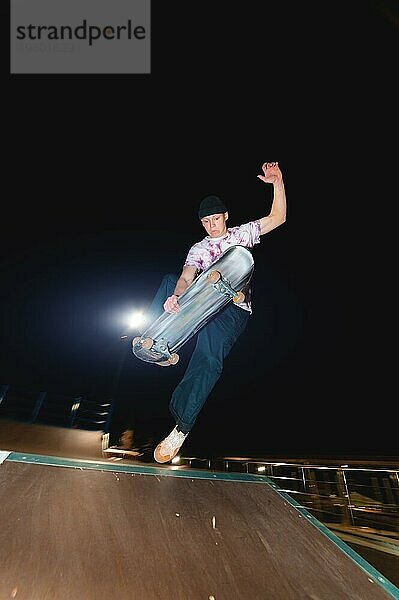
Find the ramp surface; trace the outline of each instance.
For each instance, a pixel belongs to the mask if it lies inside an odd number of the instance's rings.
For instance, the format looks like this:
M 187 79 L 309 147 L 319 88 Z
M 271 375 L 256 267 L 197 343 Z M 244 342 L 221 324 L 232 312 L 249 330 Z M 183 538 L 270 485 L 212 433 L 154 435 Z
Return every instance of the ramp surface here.
M 0 598 L 23 600 L 97 600 L 101 599 L 174 600 L 387 600 L 399 597 L 399 590 L 264 476 L 219 473 L 117 464 L 7 451 L 0 456 L 0 561 L 1 567 Z

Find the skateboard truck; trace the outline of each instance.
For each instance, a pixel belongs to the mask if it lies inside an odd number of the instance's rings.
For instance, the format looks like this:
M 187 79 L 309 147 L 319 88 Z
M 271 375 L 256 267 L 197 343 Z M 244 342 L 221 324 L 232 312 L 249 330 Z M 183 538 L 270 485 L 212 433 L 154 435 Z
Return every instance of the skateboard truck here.
M 209 281 L 213 284 L 213 287 L 223 294 L 231 297 L 234 303 L 238 304 L 244 301 L 245 297 L 244 292 L 234 290 L 231 286 L 229 282 L 223 279 L 220 272 L 215 270 L 210 273 L 207 277 Z
M 175 365 L 179 360 L 179 355 L 176 353 L 171 353 L 168 347 L 168 345 L 165 339 L 161 338 L 158 340 L 154 340 L 151 338 L 146 338 L 142 339 L 139 337 L 135 337 L 133 340 L 133 346 L 139 343 L 144 350 L 150 351 L 156 353 L 160 353 L 167 360 L 161 361 L 156 361 L 164 366 Z

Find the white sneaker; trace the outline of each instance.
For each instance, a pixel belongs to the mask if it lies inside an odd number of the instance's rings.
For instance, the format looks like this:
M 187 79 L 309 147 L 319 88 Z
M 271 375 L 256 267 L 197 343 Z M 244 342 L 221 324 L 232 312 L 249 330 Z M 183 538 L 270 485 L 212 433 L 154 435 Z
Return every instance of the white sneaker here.
M 186 435 L 182 432 L 177 431 L 177 426 L 175 426 L 171 433 L 161 442 L 157 446 L 154 451 L 154 457 L 157 462 L 162 463 L 168 462 L 174 458 L 187 437 L 188 433 Z

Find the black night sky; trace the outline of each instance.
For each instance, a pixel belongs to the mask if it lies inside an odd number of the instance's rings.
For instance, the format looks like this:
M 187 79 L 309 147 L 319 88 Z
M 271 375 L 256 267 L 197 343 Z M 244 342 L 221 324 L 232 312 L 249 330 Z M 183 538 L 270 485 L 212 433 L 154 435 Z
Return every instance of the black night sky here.
M 224 372 L 185 444 L 186 453 L 285 454 L 350 454 L 373 456 L 397 455 L 397 401 L 389 383 L 391 361 L 385 337 L 390 329 L 389 279 L 393 251 L 388 232 L 397 185 L 384 192 L 393 156 L 387 142 L 397 139 L 397 97 L 393 67 L 398 54 L 398 27 L 390 3 L 336 3 L 250 2 L 152 2 L 152 74 L 148 76 L 9 76 L 4 64 L 3 178 L 1 243 L 1 280 L 0 383 L 116 400 L 115 420 L 145 422 L 167 421 L 169 396 L 184 370 L 191 342 L 184 348 L 177 366 L 165 369 L 139 362 L 119 336 L 127 332 L 123 315 L 134 309 L 147 307 L 163 274 L 180 271 L 188 248 L 205 234 L 196 216 L 200 199 L 209 192 L 221 195 L 229 207 L 230 227 L 258 218 L 270 211 L 271 188 L 256 178 L 264 161 L 278 160 L 284 176 L 288 206 L 287 223 L 264 237 L 254 249 L 253 313 L 247 330 L 226 361 Z

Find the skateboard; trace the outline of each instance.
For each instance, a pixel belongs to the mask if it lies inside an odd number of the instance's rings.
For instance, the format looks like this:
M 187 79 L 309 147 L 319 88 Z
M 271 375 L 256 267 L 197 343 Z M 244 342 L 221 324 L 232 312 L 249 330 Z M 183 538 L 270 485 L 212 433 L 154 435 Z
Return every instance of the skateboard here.
M 252 254 L 246 247 L 238 245 L 228 247 L 217 260 L 201 273 L 197 277 L 179 298 L 180 311 L 174 314 L 165 312 L 149 325 L 141 335 L 134 338 L 132 342 L 132 351 L 136 357 L 146 362 L 159 364 L 163 366 L 175 365 L 179 360 L 178 350 L 205 325 L 223 307 L 231 301 L 238 304 L 244 301 L 245 295 L 244 291 L 252 276 L 254 268 L 254 262 Z

